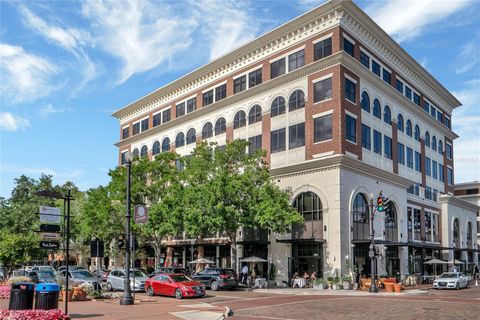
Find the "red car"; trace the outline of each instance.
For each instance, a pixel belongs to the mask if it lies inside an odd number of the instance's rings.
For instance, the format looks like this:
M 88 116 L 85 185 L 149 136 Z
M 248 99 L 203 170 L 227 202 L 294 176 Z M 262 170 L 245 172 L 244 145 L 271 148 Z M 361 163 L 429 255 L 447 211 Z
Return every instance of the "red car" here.
M 178 299 L 181 299 L 185 297 L 201 297 L 205 295 L 205 287 L 201 283 L 194 281 L 188 277 L 183 274 L 159 274 L 145 281 L 145 290 L 149 296 L 160 295 L 174 296 Z

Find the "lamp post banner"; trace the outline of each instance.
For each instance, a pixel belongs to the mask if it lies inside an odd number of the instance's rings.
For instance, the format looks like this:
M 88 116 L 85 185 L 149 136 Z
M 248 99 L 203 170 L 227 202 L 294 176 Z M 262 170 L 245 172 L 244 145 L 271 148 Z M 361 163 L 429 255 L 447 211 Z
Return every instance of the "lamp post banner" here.
M 143 224 L 147 223 L 148 219 L 148 210 L 146 206 L 142 205 L 136 205 L 134 208 L 134 222 L 138 224 Z

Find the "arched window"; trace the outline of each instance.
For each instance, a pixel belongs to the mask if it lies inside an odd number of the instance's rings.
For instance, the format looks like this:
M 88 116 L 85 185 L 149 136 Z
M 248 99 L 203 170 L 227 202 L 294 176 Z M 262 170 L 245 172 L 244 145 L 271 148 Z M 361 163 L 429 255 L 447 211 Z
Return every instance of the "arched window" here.
M 194 128 L 192 128 L 188 130 L 186 138 L 186 145 L 191 144 L 196 142 L 196 132 Z
M 185 145 L 185 136 L 183 132 L 181 132 L 177 134 L 175 141 L 175 147 L 177 148 L 181 147 Z
M 373 115 L 378 118 L 381 119 L 381 108 L 380 103 L 378 99 L 374 99 L 373 108 Z
M 472 223 L 470 222 L 468 222 L 467 227 L 467 248 L 473 248 L 472 244 Z
M 292 237 L 298 239 L 313 239 L 322 237 L 323 226 L 322 225 L 322 204 L 320 199 L 315 193 L 311 192 L 304 192 L 296 197 L 292 204 L 304 218 L 304 224 L 294 225 L 292 229 Z
M 392 241 L 396 242 L 398 240 L 397 221 L 397 216 L 395 206 L 391 202 L 387 207 L 385 211 L 385 239 L 388 241 Z
M 430 135 L 428 131 L 425 133 L 425 146 L 430 147 Z
M 443 145 L 442 140 L 439 139 L 438 142 L 438 153 L 442 154 L 443 156 Z
M 162 144 L 162 152 L 166 152 L 170 150 L 170 139 L 167 137 L 163 139 Z
M 222 117 L 218 119 L 215 124 L 215 135 L 218 135 L 226 132 L 226 122 L 225 118 Z
M 411 137 L 412 137 L 412 124 L 410 120 L 408 119 L 406 123 L 406 134 Z
M 384 108 L 384 114 L 383 116 L 384 122 L 390 125 L 391 125 L 391 113 L 390 109 L 388 105 L 385 105 Z
M 244 127 L 246 124 L 246 113 L 242 110 L 241 110 L 237 112 L 234 117 L 234 129 L 241 128 L 239 127 Z
M 212 137 L 213 135 L 213 127 L 212 123 L 208 122 L 204 125 L 204 126 L 202 130 L 202 139 L 206 139 Z
M 143 146 L 142 147 L 140 152 L 140 156 L 143 157 L 147 156 L 148 152 L 148 149 L 146 145 L 145 145 Z
M 133 152 L 133 157 L 134 159 L 139 157 L 139 152 L 138 148 L 135 148 Z
M 353 239 L 369 239 L 369 211 L 367 199 L 364 195 L 359 193 L 355 197 L 352 210 L 353 214 Z
M 404 123 L 403 116 L 400 114 L 398 114 L 397 119 L 397 129 L 402 132 L 404 132 Z
M 262 120 L 262 110 L 260 106 L 260 105 L 257 104 L 252 107 L 249 112 L 249 124 L 253 124 Z
M 160 143 L 159 141 L 155 141 L 152 148 L 152 155 L 156 155 L 160 153 Z
M 452 229 L 453 235 L 453 246 L 456 248 L 460 248 L 461 243 L 460 242 L 460 229 L 459 220 L 457 219 L 455 219 L 453 225 L 453 231 Z
M 361 105 L 362 109 L 368 112 L 370 112 L 370 100 L 369 96 L 366 91 L 363 91 L 361 97 Z
M 271 108 L 271 117 L 272 117 L 286 113 L 285 112 L 285 100 L 282 96 L 278 96 L 272 101 Z
M 296 197 L 293 202 L 292 206 L 297 209 L 299 213 L 303 215 L 305 221 L 322 220 L 322 204 L 319 197 L 315 193 L 311 192 L 304 192 Z
M 415 140 L 420 141 L 420 130 L 418 125 L 415 125 L 415 127 L 414 136 Z
M 304 107 L 305 106 L 305 102 L 304 93 L 302 90 L 297 90 L 293 92 L 289 98 L 289 111 L 293 111 Z

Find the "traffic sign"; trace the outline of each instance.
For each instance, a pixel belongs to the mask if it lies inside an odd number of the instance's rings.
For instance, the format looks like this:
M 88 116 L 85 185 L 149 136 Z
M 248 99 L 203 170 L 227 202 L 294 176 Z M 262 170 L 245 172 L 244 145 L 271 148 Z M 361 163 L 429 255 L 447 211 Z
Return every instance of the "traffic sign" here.
M 45 241 L 55 241 L 60 239 L 60 235 L 59 233 L 43 232 L 41 232 L 39 238 L 40 236 L 40 240 Z
M 39 209 L 40 215 L 40 223 L 55 224 L 60 224 L 61 222 L 61 217 L 60 209 L 56 207 L 54 207 L 40 206 L 40 211 Z
M 59 225 L 41 224 L 40 227 L 40 231 L 43 232 L 55 233 L 60 232 L 60 227 Z
M 140 224 L 142 224 L 147 223 L 148 219 L 148 211 L 146 206 L 142 205 L 136 205 L 134 208 L 134 219 L 135 223 Z
M 44 249 L 58 249 L 59 247 L 59 242 L 53 241 L 41 241 L 40 243 L 40 247 Z

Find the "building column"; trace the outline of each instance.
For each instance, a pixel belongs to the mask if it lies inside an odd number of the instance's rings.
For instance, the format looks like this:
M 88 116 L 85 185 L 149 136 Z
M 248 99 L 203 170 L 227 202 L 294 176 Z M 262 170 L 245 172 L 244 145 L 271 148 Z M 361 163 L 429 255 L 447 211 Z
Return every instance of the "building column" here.
M 167 246 L 166 256 L 165 265 L 165 266 L 170 267 L 172 266 L 173 262 L 173 248 L 171 246 Z
M 215 260 L 217 267 L 220 267 L 220 247 L 218 244 L 216 247 L 216 262 Z
M 182 265 L 183 263 L 182 267 L 185 268 L 187 267 L 186 258 L 186 247 L 183 247 L 182 258 Z
M 399 247 L 398 256 L 398 257 L 400 260 L 400 274 L 401 276 L 409 274 L 409 263 L 408 246 L 401 246 L 403 247 Z

